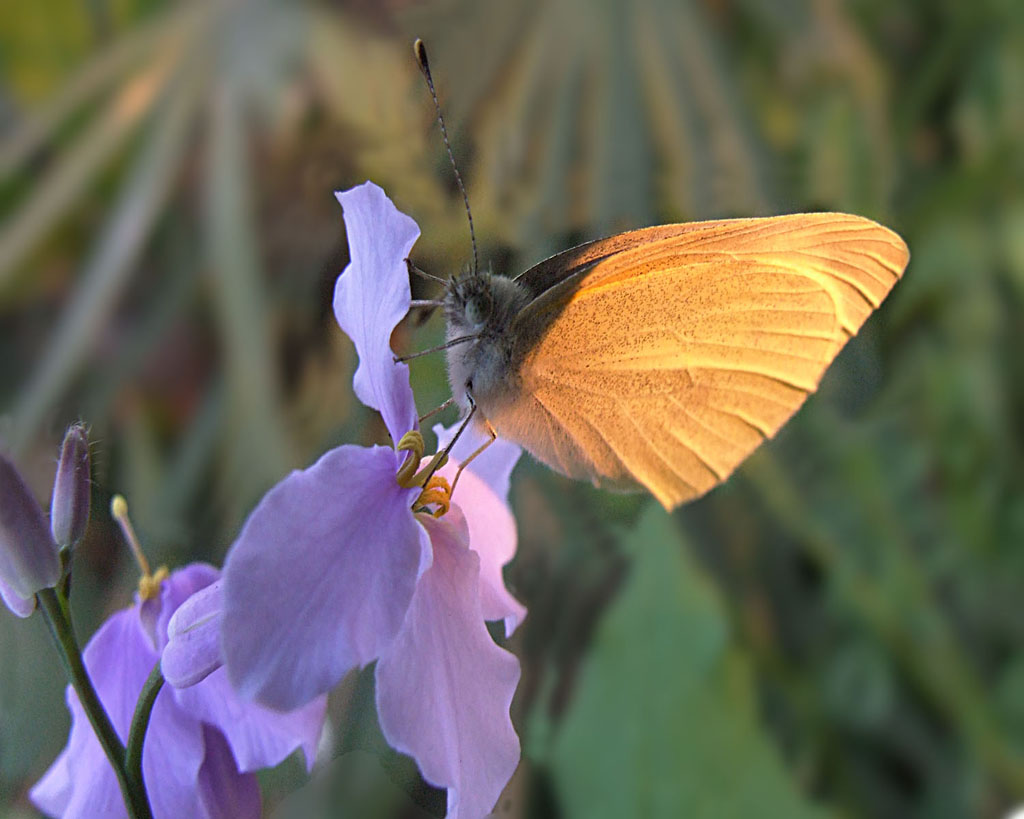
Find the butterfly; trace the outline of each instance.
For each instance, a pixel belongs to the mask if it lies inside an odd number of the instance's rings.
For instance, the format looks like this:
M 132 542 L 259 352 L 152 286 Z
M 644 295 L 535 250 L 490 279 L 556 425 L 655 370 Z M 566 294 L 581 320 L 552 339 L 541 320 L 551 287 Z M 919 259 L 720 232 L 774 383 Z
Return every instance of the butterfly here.
M 655 226 L 593 241 L 552 256 L 513 279 L 474 271 L 451 279 L 444 300 L 447 323 L 449 381 L 457 402 L 482 414 L 498 436 L 516 442 L 557 472 L 618 490 L 647 489 L 668 509 L 702 495 L 726 479 L 761 442 L 773 436 L 817 387 L 827 367 L 901 277 L 910 255 L 900 236 L 867 218 L 839 213 L 811 213 Z
M 443 305 L 447 321 L 447 364 L 453 399 L 492 434 L 516 442 L 541 461 L 564 475 L 618 490 L 647 489 L 668 509 L 700 496 L 725 480 L 761 442 L 773 436 L 817 387 L 827 367 L 901 277 L 910 258 L 907 246 L 897 234 L 868 218 L 840 213 L 809 213 L 664 225 L 635 230 L 587 243 L 555 255 L 511 279 L 478 270 L 470 206 L 453 157 L 423 43 L 417 39 L 413 49 L 432 95 L 444 141 L 467 212 L 474 253 L 473 270 L 445 281 Z

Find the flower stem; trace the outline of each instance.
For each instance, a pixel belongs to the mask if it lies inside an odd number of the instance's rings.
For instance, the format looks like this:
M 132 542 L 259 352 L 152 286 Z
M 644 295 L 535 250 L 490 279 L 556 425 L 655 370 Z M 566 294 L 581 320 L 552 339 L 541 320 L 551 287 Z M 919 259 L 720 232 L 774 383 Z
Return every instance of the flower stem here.
M 129 815 L 134 819 L 152 819 L 152 814 L 144 788 L 131 782 L 125 766 L 125 750 L 98 696 L 82 660 L 81 652 L 73 631 L 66 598 L 52 587 L 39 591 L 37 597 L 65 668 L 69 680 L 116 775 Z
M 128 738 L 125 760 L 126 773 L 131 784 L 141 793 L 145 793 L 142 765 L 144 741 L 155 701 L 164 683 L 159 660 L 152 670 L 143 687 L 136 705 Z

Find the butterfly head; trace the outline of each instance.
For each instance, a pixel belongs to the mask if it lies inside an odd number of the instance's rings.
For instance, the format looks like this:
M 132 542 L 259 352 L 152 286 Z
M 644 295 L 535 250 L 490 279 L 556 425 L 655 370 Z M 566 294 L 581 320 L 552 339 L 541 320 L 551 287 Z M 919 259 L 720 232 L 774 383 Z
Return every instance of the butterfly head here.
M 445 299 L 445 309 L 449 330 L 449 337 L 470 335 L 482 337 L 503 335 L 516 315 L 529 302 L 529 296 L 523 287 L 513 280 L 500 275 L 469 272 L 451 279 Z
M 468 273 L 452 279 L 445 301 L 446 314 L 450 327 L 459 327 L 464 334 L 479 334 L 486 326 L 494 311 L 494 296 L 490 274 Z
M 447 338 L 450 346 L 447 352 L 449 379 L 455 398 L 464 410 L 468 408 L 465 397 L 469 392 L 478 400 L 486 416 L 491 398 L 505 387 L 514 374 L 509 368 L 510 352 L 516 340 L 516 317 L 529 302 L 529 294 L 522 285 L 504 276 L 471 272 L 452 278 L 444 300 L 447 323 Z

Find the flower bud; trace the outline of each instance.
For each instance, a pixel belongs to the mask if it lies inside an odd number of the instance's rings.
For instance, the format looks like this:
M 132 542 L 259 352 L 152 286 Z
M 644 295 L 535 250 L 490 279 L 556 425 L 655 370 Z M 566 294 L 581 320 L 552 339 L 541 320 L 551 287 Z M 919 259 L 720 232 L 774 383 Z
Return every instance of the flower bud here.
M 36 600 L 34 596 L 26 598 L 18 594 L 0 577 L 0 598 L 10 611 L 20 618 L 26 618 L 34 612 L 36 605 Z
M 90 512 L 90 462 L 88 442 L 84 424 L 74 424 L 68 429 L 64 439 L 55 479 L 51 504 L 51 529 L 54 540 L 61 548 L 70 548 L 81 538 L 85 531 Z
M 0 455 L 0 577 L 9 591 L 26 602 L 41 589 L 54 586 L 60 577 L 60 564 L 57 548 L 51 537 L 42 511 L 13 465 Z M 12 611 L 19 612 L 17 607 L 11 605 Z

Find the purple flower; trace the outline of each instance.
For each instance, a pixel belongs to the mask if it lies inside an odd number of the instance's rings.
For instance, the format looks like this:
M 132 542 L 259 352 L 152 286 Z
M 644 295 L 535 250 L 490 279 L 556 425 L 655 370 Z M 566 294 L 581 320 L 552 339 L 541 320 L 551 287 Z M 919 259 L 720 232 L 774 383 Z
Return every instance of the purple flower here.
M 56 585 L 60 575 L 60 564 L 57 546 L 54 542 L 41 508 L 25 484 L 16 468 L 4 457 L 0 455 L 0 596 L 9 609 L 19 617 L 28 617 L 35 609 L 35 593 L 42 589 Z
M 341 446 L 324 454 L 312 467 L 292 473 L 265 496 L 249 517 L 225 564 L 222 646 L 229 676 L 242 695 L 278 708 L 292 708 L 333 687 L 348 671 L 376 660 L 377 706 L 383 732 L 393 746 L 414 756 L 426 780 L 448 789 L 449 817 L 478 817 L 490 812 L 519 761 L 519 744 L 508 713 L 519 675 L 518 660 L 493 642 L 485 626 L 486 619 L 503 619 L 509 632 L 526 612 L 504 587 L 500 570 L 515 551 L 515 525 L 506 503 L 509 474 L 520 453 L 518 447 L 504 443 L 492 446 L 462 474 L 451 510 L 440 519 L 414 509 L 429 503 L 423 488 L 395 478 L 410 455 L 390 447 Z M 334 301 L 335 317 L 354 342 L 360 359 L 353 383 L 359 399 L 380 412 L 394 442 L 419 426 L 406 365 L 393 362 L 389 336 L 410 307 L 410 291 L 405 261 L 419 232 L 413 220 L 396 210 L 380 188 L 368 183 L 339 195 L 349 236 L 351 262 L 337 281 Z M 470 451 L 468 438 L 455 454 Z M 452 474 L 453 463 L 439 474 Z
M 326 702 L 323 697 L 292 713 L 281 714 L 238 699 L 221 669 L 190 689 L 178 690 L 166 685 L 157 696 L 143 749 L 143 775 L 155 817 L 259 817 L 261 808 L 259 788 L 252 770 L 275 765 L 300 747 L 311 766 L 324 719 Z M 125 742 L 138 696 L 167 642 L 168 621 L 183 600 L 217 580 L 219 571 L 205 564 L 192 564 L 173 573 L 162 584 L 159 597 L 117 612 L 104 623 L 85 648 L 84 661 L 100 698 L 119 736 Z M 73 690 L 69 686 L 66 699 L 73 720 L 67 746 L 30 794 L 33 802 L 46 814 L 64 817 L 127 816 L 117 781 Z

